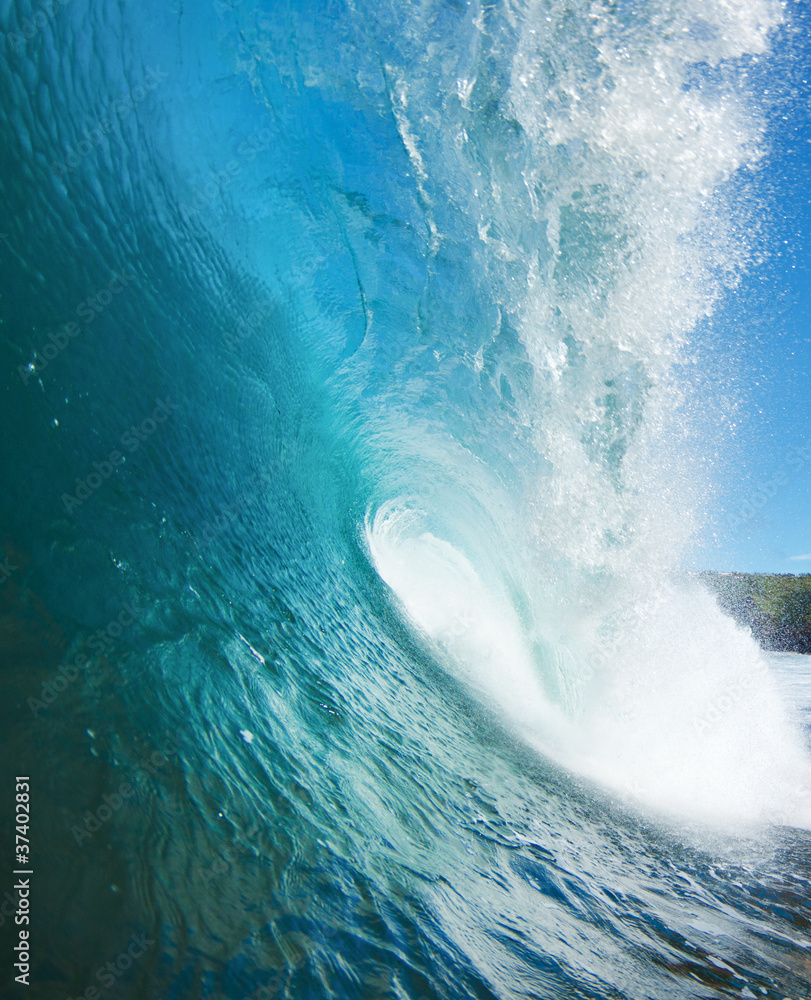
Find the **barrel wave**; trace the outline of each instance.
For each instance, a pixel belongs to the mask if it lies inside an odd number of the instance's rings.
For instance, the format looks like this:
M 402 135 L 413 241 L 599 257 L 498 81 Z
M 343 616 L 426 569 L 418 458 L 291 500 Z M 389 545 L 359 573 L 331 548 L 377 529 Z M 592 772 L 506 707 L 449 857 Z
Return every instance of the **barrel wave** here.
M 698 376 L 708 320 L 756 257 L 757 174 L 767 156 L 769 65 L 790 16 L 780 3 L 476 1 L 120 4 L 72 0 L 32 7 L 21 0 L 3 5 L 2 127 L 2 356 L 10 432 L 1 438 L 6 479 L 0 504 L 8 576 L 2 594 L 11 693 L 3 721 L 40 776 L 42 877 L 54 901 L 38 927 L 32 994 L 80 997 L 137 934 L 142 955 L 113 977 L 109 997 L 440 999 L 791 997 L 809 994 L 810 717 L 788 699 L 770 660 L 680 568 L 701 527 L 712 479 L 699 455 L 705 385 Z

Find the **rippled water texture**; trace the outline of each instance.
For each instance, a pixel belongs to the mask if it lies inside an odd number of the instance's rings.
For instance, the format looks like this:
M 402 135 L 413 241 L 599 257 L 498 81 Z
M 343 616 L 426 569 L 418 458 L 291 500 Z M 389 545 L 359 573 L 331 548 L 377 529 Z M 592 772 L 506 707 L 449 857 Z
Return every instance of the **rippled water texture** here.
M 788 15 L 776 2 L 261 3 L 2 3 L 5 56 L 0 64 L 2 357 L 4 407 L 2 519 L 3 787 L 24 773 L 32 780 L 32 981 L 27 997 L 450 1000 L 461 998 L 807 998 L 811 795 L 807 658 L 766 658 L 697 585 L 674 574 L 701 521 L 706 488 L 692 433 L 703 324 L 755 253 L 746 236 L 760 211 L 750 181 L 767 154 L 769 68 Z

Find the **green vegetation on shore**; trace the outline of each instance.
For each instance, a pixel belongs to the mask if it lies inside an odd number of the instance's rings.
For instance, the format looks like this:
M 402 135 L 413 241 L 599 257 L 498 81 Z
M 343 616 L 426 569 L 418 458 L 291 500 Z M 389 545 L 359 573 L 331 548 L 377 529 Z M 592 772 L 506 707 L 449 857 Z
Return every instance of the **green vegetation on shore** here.
M 811 574 L 795 575 L 702 572 L 698 577 L 717 596 L 720 606 L 740 624 L 751 628 L 754 636 L 765 649 L 811 654 Z

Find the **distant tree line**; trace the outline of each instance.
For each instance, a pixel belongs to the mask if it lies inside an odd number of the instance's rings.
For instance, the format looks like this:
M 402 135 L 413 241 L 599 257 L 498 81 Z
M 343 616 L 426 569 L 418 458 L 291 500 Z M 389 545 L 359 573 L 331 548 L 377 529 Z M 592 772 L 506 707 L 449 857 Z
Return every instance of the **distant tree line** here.
M 722 609 L 741 625 L 749 627 L 757 640 L 765 649 L 811 654 L 811 575 L 726 573 L 702 572 L 698 577 L 715 594 Z

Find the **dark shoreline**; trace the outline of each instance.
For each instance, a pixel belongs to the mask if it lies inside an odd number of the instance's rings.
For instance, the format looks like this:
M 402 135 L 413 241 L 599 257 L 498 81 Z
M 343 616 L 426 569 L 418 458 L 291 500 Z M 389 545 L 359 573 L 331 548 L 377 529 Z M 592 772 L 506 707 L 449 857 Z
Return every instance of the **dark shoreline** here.
M 696 575 L 716 596 L 722 609 L 739 624 L 750 628 L 757 641 L 766 650 L 811 654 L 811 574 L 755 574 L 734 572 L 724 573 L 705 571 Z

